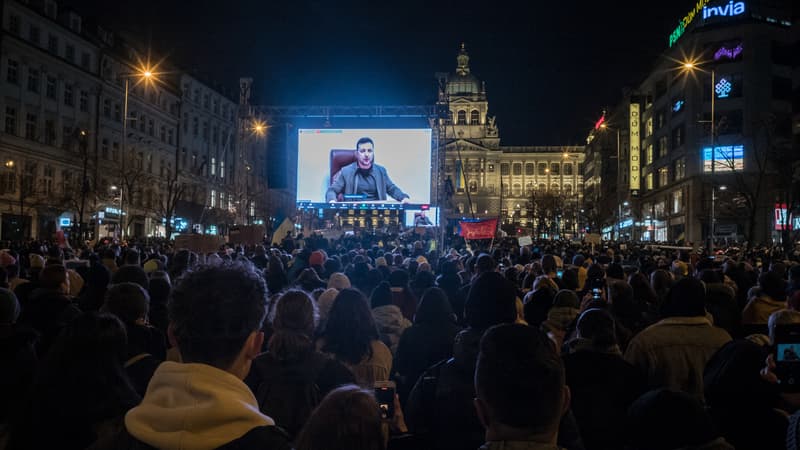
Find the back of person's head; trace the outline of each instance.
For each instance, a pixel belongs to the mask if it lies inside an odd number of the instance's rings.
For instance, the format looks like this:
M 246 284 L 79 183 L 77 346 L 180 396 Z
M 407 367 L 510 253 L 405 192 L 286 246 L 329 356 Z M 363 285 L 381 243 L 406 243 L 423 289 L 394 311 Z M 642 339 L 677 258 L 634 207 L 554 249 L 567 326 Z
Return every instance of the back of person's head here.
M 53 290 L 62 289 L 68 283 L 67 273 L 65 267 L 61 265 L 48 265 L 41 270 L 38 277 L 39 283 L 42 288 Z
M 389 281 L 391 287 L 407 287 L 410 279 L 409 274 L 406 270 L 400 269 L 394 271 L 390 274 Z
M 562 415 L 567 407 L 569 394 L 565 386 L 565 374 L 563 364 L 550 339 L 538 329 L 521 324 L 504 324 L 490 328 L 481 339 L 474 380 L 477 397 L 476 405 L 483 422 L 489 426 L 497 424 L 517 430 L 524 430 L 530 434 L 555 434 Z
M 699 274 L 698 278 L 706 284 L 721 283 L 723 279 L 721 272 L 711 269 L 703 269 Z
M 782 277 L 776 272 L 767 272 L 760 275 L 758 280 L 758 284 L 763 294 L 765 294 L 776 301 L 785 301 L 786 299 L 785 283 Z
M 625 280 L 625 274 L 624 269 L 621 264 L 617 263 L 613 263 L 609 265 L 609 266 L 606 272 L 607 278 L 612 278 L 618 280 Z
M 477 329 L 484 329 L 502 323 L 513 323 L 516 319 L 516 308 L 515 304 L 516 290 L 513 285 L 499 273 L 493 272 L 487 272 L 479 275 L 473 282 L 468 293 L 465 304 L 465 321 L 471 327 Z
M 124 260 L 123 265 L 133 265 L 137 266 L 140 265 L 140 255 L 138 250 L 131 248 L 125 252 Z
M 675 283 L 670 290 L 668 295 L 665 301 L 661 307 L 661 317 L 683 317 L 704 316 L 706 312 L 705 309 L 705 297 L 706 293 L 704 284 L 699 280 L 689 277 L 685 277 Z
M 288 290 L 282 294 L 278 300 L 274 310 L 273 326 L 274 332 L 269 341 L 268 346 L 269 351 L 279 360 L 301 359 L 308 351 L 313 350 L 312 338 L 318 319 L 318 315 L 316 306 L 307 293 L 300 290 Z
M 590 308 L 582 313 L 579 317 L 577 323 L 577 330 L 580 337 L 591 341 L 593 346 L 597 348 L 606 348 L 618 344 L 615 329 L 615 323 L 613 317 L 607 310 L 599 308 Z
M 496 262 L 490 255 L 486 254 L 480 254 L 476 259 L 474 269 L 477 274 L 479 274 L 494 271 L 496 267 Z
M 370 300 L 371 308 L 375 308 L 392 304 L 392 295 L 391 288 L 388 282 L 382 280 L 375 288 L 370 296 Z
M 577 292 L 579 285 L 579 279 L 578 272 L 576 268 L 569 268 L 563 272 L 562 278 L 563 284 L 565 289 L 569 289 Z
M 340 291 L 334 288 L 328 288 L 320 295 L 317 301 L 318 308 L 320 321 L 325 322 L 327 321 L 330 311 L 337 296 Z
M 0 288 L 0 324 L 15 324 L 21 312 L 21 308 L 18 300 L 15 294 L 11 290 L 4 288 Z
M 637 450 L 676 450 L 702 447 L 717 438 L 712 421 L 699 399 L 687 393 L 663 388 L 645 393 L 631 405 L 628 411 L 627 423 L 625 428 L 628 432 L 629 448 Z
M 672 288 L 673 283 L 673 279 L 669 272 L 663 269 L 659 269 L 652 272 L 650 276 L 650 283 L 652 287 L 656 293 L 664 293 L 668 291 Z
M 332 353 L 346 362 L 357 364 L 371 352 L 371 342 L 378 339 L 378 331 L 365 297 L 363 293 L 356 289 L 348 288 L 340 291 L 337 295 L 329 314 L 324 333 L 324 341 L 323 351 Z
M 330 392 L 321 402 L 308 419 L 296 439 L 294 449 L 299 450 L 382 450 L 386 448 L 382 430 L 382 422 L 379 408 L 372 393 L 353 385 L 345 385 Z
M 557 264 L 555 256 L 551 254 L 546 254 L 542 256 L 541 263 L 542 269 L 545 274 L 549 274 L 556 271 L 557 267 Z
M 419 324 L 427 323 L 434 324 L 441 324 L 449 322 L 454 322 L 455 318 L 451 304 L 444 290 L 437 287 L 433 287 L 426 290 L 423 294 L 414 317 L 414 323 Z
M 128 326 L 135 324 L 137 321 L 145 319 L 148 313 L 150 300 L 148 292 L 138 284 L 129 282 L 120 283 L 112 285 L 107 291 L 104 306 L 103 304 L 102 311 L 111 313 L 117 316 L 122 322 Z
M 351 287 L 351 283 L 347 276 L 343 273 L 339 272 L 335 272 L 330 275 L 327 286 L 329 288 L 333 288 L 339 290 Z
M 184 274 L 176 283 L 168 306 L 171 329 L 184 362 L 204 363 L 225 370 L 231 366 L 251 334 L 260 330 L 266 314 L 267 291 L 265 282 L 252 265 L 239 263 L 226 263 L 209 266 L 196 267 Z
M 130 282 L 138 284 L 145 289 L 148 289 L 149 285 L 149 279 L 146 272 L 142 268 L 137 265 L 126 265 L 119 268 L 112 276 L 112 284 L 117 284 L 125 282 Z
M 770 383 L 761 378 L 760 373 L 769 350 L 764 347 L 746 339 L 739 339 L 728 342 L 712 355 L 705 367 L 703 376 L 704 388 L 704 397 L 708 406 L 712 408 L 733 409 L 740 411 L 751 409 L 750 412 L 758 414 L 771 409 L 770 405 L 776 401 L 777 392 Z
M 789 309 L 781 309 L 770 314 L 768 321 L 768 331 L 771 343 L 775 343 L 775 334 L 776 328 L 780 325 L 800 324 L 800 312 Z

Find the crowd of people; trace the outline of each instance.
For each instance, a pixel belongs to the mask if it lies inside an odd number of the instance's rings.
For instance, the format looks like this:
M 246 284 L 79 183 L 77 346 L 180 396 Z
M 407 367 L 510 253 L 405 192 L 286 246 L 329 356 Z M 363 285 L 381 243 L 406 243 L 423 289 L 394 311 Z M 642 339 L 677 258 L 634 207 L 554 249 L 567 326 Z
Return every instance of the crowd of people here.
M 800 263 L 797 256 L 777 248 L 725 249 L 715 253 L 649 246 L 542 241 L 521 247 L 507 240 L 484 250 L 455 242 L 438 252 L 430 241 L 403 241 L 395 235 L 361 233 L 331 241 L 316 235 L 284 241 L 284 246 L 227 246 L 205 255 L 161 244 L 103 242 L 90 248 L 71 249 L 45 242 L 7 243 L 0 259 L 0 450 L 33 449 L 374 449 L 593 450 L 636 449 L 797 449 L 800 396 L 787 389 L 774 352 L 779 329 L 800 322 Z M 377 385 L 395 396 L 388 400 L 375 395 Z

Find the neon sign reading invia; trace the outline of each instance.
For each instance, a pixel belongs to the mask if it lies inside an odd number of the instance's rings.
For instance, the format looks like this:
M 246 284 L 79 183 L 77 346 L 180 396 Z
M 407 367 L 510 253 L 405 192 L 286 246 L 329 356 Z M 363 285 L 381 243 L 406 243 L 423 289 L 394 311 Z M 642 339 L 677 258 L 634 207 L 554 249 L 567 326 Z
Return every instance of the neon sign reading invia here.
M 745 6 L 744 2 L 738 2 L 734 3 L 732 0 L 723 6 L 715 6 L 710 7 L 704 6 L 702 11 L 704 20 L 715 16 L 726 17 L 730 17 L 742 14 L 745 10 Z
M 703 21 L 715 16 L 726 17 L 731 17 L 742 14 L 745 10 L 745 5 L 743 1 L 735 2 L 731 0 L 723 6 L 714 6 L 708 7 L 709 0 L 698 0 L 694 7 L 680 20 L 678 25 L 669 37 L 669 47 L 672 47 L 682 35 L 698 14 L 702 13 Z

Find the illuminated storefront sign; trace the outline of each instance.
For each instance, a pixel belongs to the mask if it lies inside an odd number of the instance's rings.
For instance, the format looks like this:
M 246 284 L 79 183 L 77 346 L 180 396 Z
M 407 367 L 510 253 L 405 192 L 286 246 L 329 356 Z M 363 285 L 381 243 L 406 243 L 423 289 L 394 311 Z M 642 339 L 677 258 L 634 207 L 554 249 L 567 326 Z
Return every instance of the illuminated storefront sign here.
M 784 203 L 776 203 L 774 211 L 775 229 L 776 231 L 791 230 L 792 228 L 792 221 L 790 221 L 788 211 L 787 205 Z
M 744 2 L 733 2 L 732 0 L 723 6 L 703 7 L 703 19 L 705 20 L 709 18 L 717 16 L 722 17 L 731 17 L 743 14 L 745 10 L 745 6 Z
M 745 3 L 730 1 L 724 5 L 716 6 L 707 6 L 710 0 L 698 0 L 694 7 L 680 20 L 678 25 L 669 36 L 669 47 L 672 47 L 684 33 L 685 31 L 698 15 L 701 14 L 704 21 L 716 17 L 733 17 L 743 14 L 745 10 Z
M 672 47 L 682 35 L 687 27 L 691 24 L 694 19 L 705 7 L 710 0 L 698 0 L 694 8 L 687 13 L 680 21 L 678 26 L 671 34 L 669 38 L 669 47 Z
M 712 172 L 712 161 L 715 172 L 729 172 L 744 169 L 743 145 L 735 145 L 733 146 L 721 146 L 715 147 L 715 151 L 712 159 L 712 154 L 710 146 L 702 149 L 703 165 L 703 172 L 708 173 Z
M 635 197 L 638 194 L 640 187 L 640 105 L 637 103 L 630 103 L 629 126 L 630 131 L 629 138 L 629 165 L 630 169 L 629 180 L 630 189 Z
M 715 91 L 718 98 L 727 98 L 730 94 L 732 90 L 733 86 L 729 80 L 725 78 L 720 78 L 719 82 L 716 83 L 715 87 Z
M 740 56 L 743 50 L 743 46 L 741 42 L 732 47 L 723 45 L 714 53 L 714 60 L 718 61 L 722 59 L 726 59 L 735 60 L 739 56 Z

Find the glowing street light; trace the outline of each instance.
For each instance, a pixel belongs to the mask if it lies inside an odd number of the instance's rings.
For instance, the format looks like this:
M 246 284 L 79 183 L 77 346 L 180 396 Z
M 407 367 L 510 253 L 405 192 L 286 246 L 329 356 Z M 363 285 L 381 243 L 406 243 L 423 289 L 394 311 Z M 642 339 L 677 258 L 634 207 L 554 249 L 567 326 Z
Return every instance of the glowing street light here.
M 710 224 L 708 248 L 709 252 L 713 252 L 715 236 L 715 223 L 716 219 L 715 210 L 715 201 L 716 203 L 715 189 L 713 185 L 715 176 L 716 156 L 715 141 L 717 131 L 715 127 L 715 71 L 712 67 L 710 70 L 704 70 L 696 60 L 683 61 L 679 69 L 688 73 L 692 73 L 696 70 L 703 72 L 710 73 L 711 77 L 711 113 L 710 124 L 711 134 L 710 138 L 711 144 L 711 179 L 712 189 L 710 215 Z

